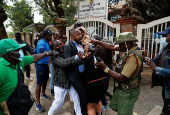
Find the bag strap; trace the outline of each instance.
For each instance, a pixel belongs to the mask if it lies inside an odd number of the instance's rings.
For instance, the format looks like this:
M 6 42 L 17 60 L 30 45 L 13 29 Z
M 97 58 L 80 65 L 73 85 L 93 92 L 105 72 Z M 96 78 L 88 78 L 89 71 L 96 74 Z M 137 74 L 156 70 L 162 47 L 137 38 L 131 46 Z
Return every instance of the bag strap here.
M 30 94 L 32 98 L 32 99 L 35 103 L 37 106 L 37 103 L 35 99 L 32 95 L 30 91 Z M 18 65 L 18 76 L 19 74 L 20 66 L 20 62 Z M 19 81 L 19 76 L 18 78 L 18 83 Z M 22 71 L 21 69 L 22 73 L 24 72 Z M 23 73 L 23 75 L 24 75 L 24 74 Z M 29 91 L 29 88 L 28 89 Z

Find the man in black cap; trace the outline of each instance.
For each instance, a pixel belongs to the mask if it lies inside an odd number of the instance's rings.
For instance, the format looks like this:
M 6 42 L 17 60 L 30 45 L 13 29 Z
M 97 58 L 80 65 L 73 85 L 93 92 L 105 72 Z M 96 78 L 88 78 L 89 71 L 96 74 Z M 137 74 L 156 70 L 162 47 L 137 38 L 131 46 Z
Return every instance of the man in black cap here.
M 31 47 L 26 41 L 21 39 L 21 33 L 19 32 L 15 32 L 15 37 L 16 37 L 15 41 L 19 44 L 21 44 L 25 43 L 27 45 L 21 48 L 25 56 L 27 56 L 27 50 L 31 55 L 33 53 L 33 49 Z M 28 66 L 25 66 L 26 72 L 26 78 L 30 80 L 33 80 L 31 76 L 30 75 L 30 65 L 26 65 Z
M 161 115 L 170 115 L 170 27 L 168 27 L 168 28 L 161 32 L 156 32 L 160 35 L 162 35 L 161 42 L 162 45 L 164 46 L 158 55 L 153 60 L 145 56 L 146 64 L 150 66 L 150 67 L 153 71 L 152 78 L 152 87 L 157 86 L 161 86 L 163 87 L 162 92 L 162 96 L 164 103 L 164 104 Z
M 41 93 L 41 98 L 47 99 L 51 99 L 50 97 L 45 94 L 45 91 L 48 79 L 49 79 L 49 69 L 48 65 L 49 61 L 49 56 L 48 56 L 46 57 L 45 57 L 39 61 L 38 60 L 38 64 L 36 66 L 36 73 L 37 81 L 36 92 L 36 96 L 37 102 L 36 109 L 40 112 L 44 111 L 44 110 L 41 105 L 40 102 L 40 91 Z M 43 39 L 39 40 L 39 42 L 37 44 L 37 54 L 40 54 L 45 52 L 46 51 L 50 51 L 50 47 L 49 49 L 50 43 L 48 42 L 52 40 L 52 33 L 50 29 L 46 29 L 44 30 L 43 31 Z M 42 93 L 41 90 L 41 86 L 42 88 Z

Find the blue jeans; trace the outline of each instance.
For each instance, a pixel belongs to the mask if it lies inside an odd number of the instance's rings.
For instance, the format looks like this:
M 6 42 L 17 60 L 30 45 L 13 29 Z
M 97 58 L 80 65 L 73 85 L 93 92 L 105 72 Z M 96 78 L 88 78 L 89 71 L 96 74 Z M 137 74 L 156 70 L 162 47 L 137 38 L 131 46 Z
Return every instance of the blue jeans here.
M 50 64 L 51 76 L 51 89 L 54 90 L 54 85 L 52 84 L 53 82 L 53 67 L 51 62 Z

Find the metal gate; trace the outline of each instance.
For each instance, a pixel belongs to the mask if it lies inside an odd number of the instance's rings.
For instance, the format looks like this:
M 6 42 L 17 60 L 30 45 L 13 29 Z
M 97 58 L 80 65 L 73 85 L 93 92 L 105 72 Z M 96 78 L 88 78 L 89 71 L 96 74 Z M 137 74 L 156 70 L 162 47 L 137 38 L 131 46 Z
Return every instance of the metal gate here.
M 170 26 L 170 16 L 154 21 L 153 21 L 149 23 L 145 24 L 138 24 L 137 27 L 137 37 L 139 40 L 139 44 L 138 42 L 139 47 L 143 48 L 143 49 L 148 51 L 148 54 L 147 54 L 150 58 L 154 58 L 160 51 L 163 47 L 160 43 L 160 40 L 162 36 L 158 35 L 157 32 L 165 30 L 166 28 Z
M 88 18 L 86 19 L 78 20 L 78 22 L 82 22 L 83 23 L 83 27 L 85 28 L 88 35 L 91 36 L 94 34 L 96 34 L 100 35 L 100 37 L 108 39 L 113 42 L 114 42 L 114 39 L 119 35 L 120 31 L 120 24 L 114 24 L 111 22 L 105 19 L 99 18 Z M 71 26 L 66 28 L 66 34 L 68 37 L 68 41 L 70 41 L 70 33 L 71 29 L 75 26 L 73 25 Z
M 85 28 L 88 35 L 91 36 L 94 34 L 98 34 L 101 38 L 108 39 L 109 39 L 113 44 L 115 39 L 120 33 L 120 24 L 114 24 L 111 22 L 105 19 L 99 18 L 89 18 L 85 19 L 79 20 L 76 22 L 81 22 L 83 23 L 83 27 Z M 68 41 L 70 41 L 71 37 L 70 36 L 70 32 L 72 28 L 73 30 L 74 24 L 71 26 L 66 28 L 66 36 L 68 37 L 67 40 Z M 115 53 L 114 60 L 116 59 L 115 56 L 120 52 L 116 51 Z
M 150 22 L 146 24 L 137 24 L 137 37 L 139 41 L 140 42 L 137 42 L 139 47 L 144 49 L 148 51 L 148 56 L 152 58 L 153 58 L 159 53 L 163 46 L 160 44 L 160 40 L 162 37 L 157 34 L 157 32 L 165 30 L 166 28 L 170 26 L 170 16 Z M 82 22 L 86 30 L 88 35 L 91 36 L 94 34 L 99 34 L 100 36 L 100 37 L 108 39 L 114 42 L 115 38 L 119 35 L 120 31 L 120 24 L 114 24 L 111 22 L 105 19 L 99 18 L 86 18 L 88 19 L 83 19 L 78 21 L 78 22 Z M 70 31 L 73 27 L 74 25 L 71 26 L 66 28 L 66 35 L 69 36 L 68 39 L 69 42 L 70 40 Z M 115 53 L 118 54 L 118 52 Z

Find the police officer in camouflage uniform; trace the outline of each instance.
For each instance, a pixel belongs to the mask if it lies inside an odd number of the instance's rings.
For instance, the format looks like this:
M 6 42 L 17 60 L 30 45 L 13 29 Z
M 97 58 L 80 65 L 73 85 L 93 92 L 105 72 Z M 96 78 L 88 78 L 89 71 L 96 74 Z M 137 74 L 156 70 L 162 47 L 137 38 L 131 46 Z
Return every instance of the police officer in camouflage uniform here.
M 142 53 L 139 47 L 137 46 L 135 46 L 134 42 L 138 42 L 138 41 L 134 35 L 133 36 L 131 32 L 123 32 L 125 33 L 121 33 L 117 38 L 114 44 L 114 45 L 119 44 L 120 50 L 120 51 L 124 52 L 122 56 L 116 65 L 116 72 L 115 72 L 111 70 L 105 65 L 103 61 L 102 62 L 98 62 L 94 65 L 97 66 L 99 68 L 101 68 L 112 77 L 116 80 L 117 84 L 117 88 L 110 102 L 110 108 L 117 112 L 118 114 L 119 115 L 133 115 L 133 111 L 134 105 L 137 100 L 140 93 L 141 72 L 142 71 L 143 61 Z

